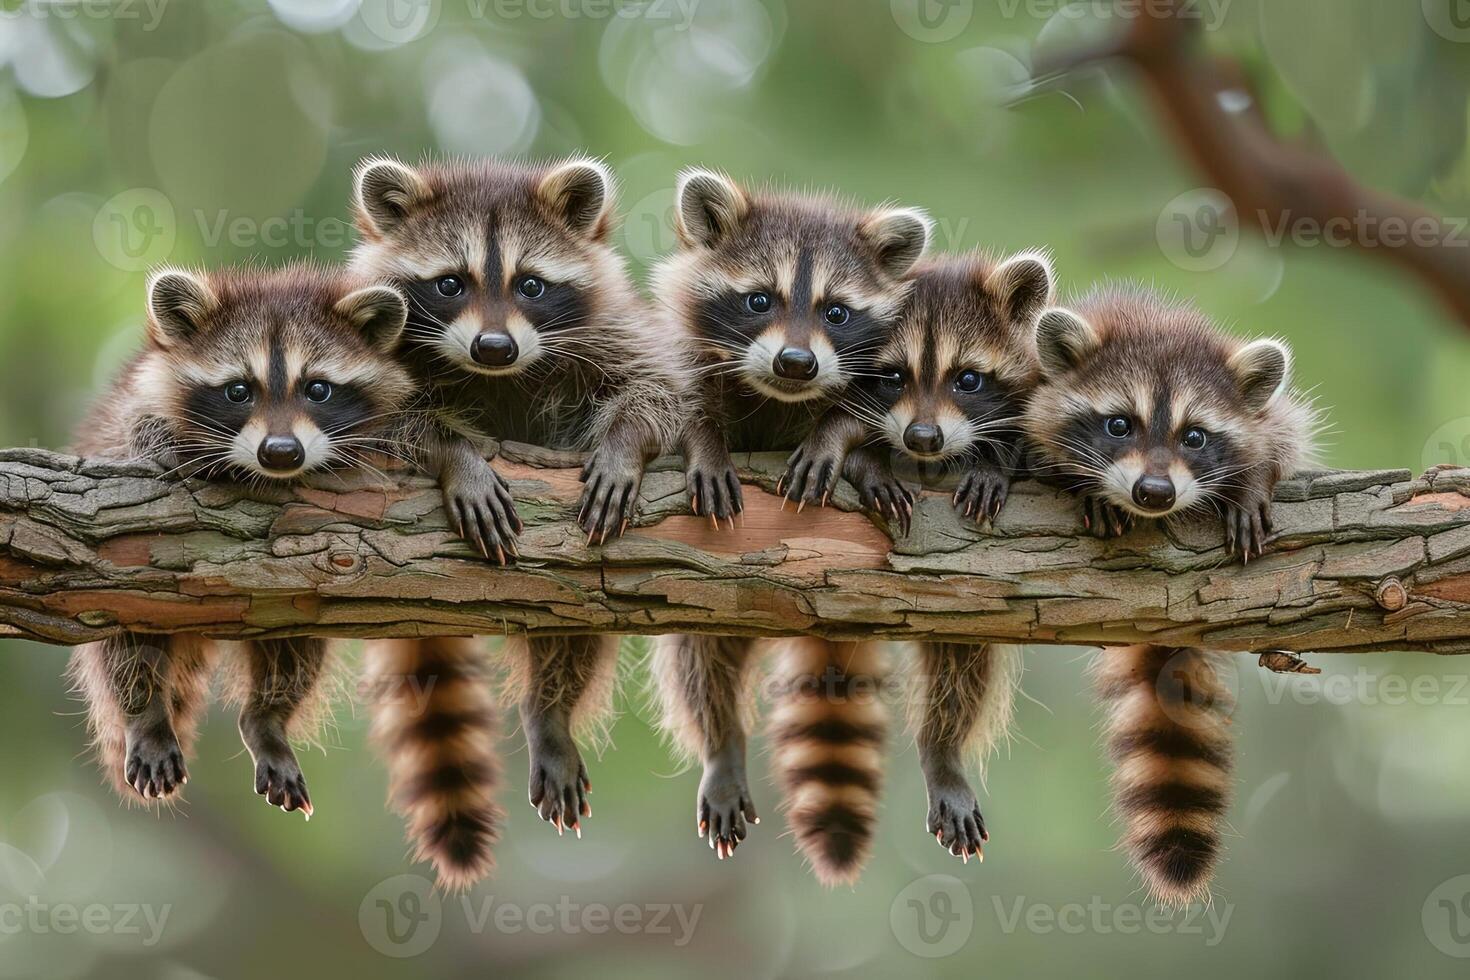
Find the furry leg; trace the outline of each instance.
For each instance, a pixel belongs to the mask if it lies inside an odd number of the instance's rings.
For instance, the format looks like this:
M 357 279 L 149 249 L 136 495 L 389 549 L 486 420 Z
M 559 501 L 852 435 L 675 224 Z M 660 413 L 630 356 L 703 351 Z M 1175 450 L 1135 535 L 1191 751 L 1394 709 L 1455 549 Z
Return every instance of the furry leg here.
M 254 761 L 254 791 L 288 813 L 300 809 L 309 820 L 313 809 L 298 761 L 290 745 L 290 737 L 311 726 L 313 701 L 323 675 L 328 653 L 328 641 L 312 637 L 276 639 L 245 643 L 243 652 L 249 668 L 249 685 L 239 718 L 239 732 Z

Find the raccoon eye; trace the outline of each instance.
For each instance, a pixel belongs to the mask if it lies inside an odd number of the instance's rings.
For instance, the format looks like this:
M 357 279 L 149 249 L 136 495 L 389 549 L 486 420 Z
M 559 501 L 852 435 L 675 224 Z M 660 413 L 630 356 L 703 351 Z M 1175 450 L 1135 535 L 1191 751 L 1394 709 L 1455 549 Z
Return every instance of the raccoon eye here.
M 1115 416 L 1107 419 L 1105 423 L 1105 430 L 1109 436 L 1120 439 L 1125 438 L 1132 432 L 1132 426 L 1130 420 L 1121 416 Z
M 450 275 L 441 277 L 435 282 L 436 289 L 440 295 L 449 298 L 457 297 L 463 293 L 464 289 L 463 282 L 459 277 Z
M 886 386 L 890 387 L 899 388 L 903 387 L 904 380 L 902 371 L 896 368 L 882 369 L 878 376 L 881 383 Z
M 305 389 L 305 396 L 309 401 L 319 403 L 327 401 L 333 393 L 333 388 L 328 382 L 317 380 L 309 383 Z
M 521 296 L 530 299 L 540 298 L 546 292 L 546 285 L 544 281 L 534 276 L 525 276 L 517 283 L 517 290 Z
M 769 312 L 772 306 L 772 301 L 769 294 L 762 292 L 756 292 L 747 295 L 745 300 L 747 308 L 751 313 L 762 314 Z
M 1207 433 L 1203 429 L 1197 428 L 1191 428 L 1185 432 L 1182 438 L 1182 442 L 1185 447 L 1192 450 L 1199 450 L 1204 448 L 1207 443 L 1208 439 Z
M 954 385 L 960 392 L 971 393 L 981 390 L 983 382 L 982 374 L 969 368 L 960 372 L 955 378 Z
M 225 387 L 224 392 L 226 397 L 230 402 L 237 403 L 243 403 L 248 402 L 251 398 L 251 390 L 249 385 L 243 382 L 235 382 Z
M 824 317 L 827 323 L 835 326 L 839 326 L 847 323 L 851 316 L 850 310 L 846 306 L 836 303 L 828 305 L 824 312 Z

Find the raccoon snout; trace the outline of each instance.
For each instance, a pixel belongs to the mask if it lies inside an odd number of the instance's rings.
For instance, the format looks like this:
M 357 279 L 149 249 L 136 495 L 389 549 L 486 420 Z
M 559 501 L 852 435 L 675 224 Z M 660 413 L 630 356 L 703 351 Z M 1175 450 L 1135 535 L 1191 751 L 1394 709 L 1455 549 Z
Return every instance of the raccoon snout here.
M 1140 477 L 1134 485 L 1132 495 L 1134 502 L 1143 509 L 1153 511 L 1165 511 L 1172 507 L 1176 498 L 1176 491 L 1172 480 L 1167 477 L 1145 475 Z
M 301 467 L 305 461 L 305 449 L 300 440 L 293 436 L 268 436 L 260 443 L 257 454 L 257 458 L 261 466 L 266 470 L 282 472 L 293 472 Z
M 777 354 L 773 361 L 773 371 L 779 377 L 790 380 L 809 381 L 817 376 L 819 364 L 816 355 L 809 349 L 790 347 L 785 347 Z
M 942 450 L 944 443 L 943 433 L 937 426 L 927 423 L 913 422 L 904 431 L 903 440 L 906 447 L 915 453 L 928 454 L 934 454 Z
M 519 354 L 518 343 L 507 333 L 487 332 L 476 335 L 471 345 L 471 357 L 476 363 L 489 367 L 505 367 L 515 362 Z

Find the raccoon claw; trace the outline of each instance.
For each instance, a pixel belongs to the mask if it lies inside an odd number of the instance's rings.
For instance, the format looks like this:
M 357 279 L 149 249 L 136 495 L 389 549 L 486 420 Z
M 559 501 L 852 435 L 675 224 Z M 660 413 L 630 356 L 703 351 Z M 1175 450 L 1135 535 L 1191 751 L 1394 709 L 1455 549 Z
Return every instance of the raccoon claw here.
M 1083 501 L 1083 525 L 1095 537 L 1102 539 L 1121 536 L 1133 528 L 1134 520 L 1132 515 L 1099 496 L 1088 496 Z
M 1224 505 L 1222 513 L 1225 529 L 1225 546 L 1228 554 L 1240 556 L 1243 562 L 1247 562 L 1253 557 L 1260 558 L 1264 553 L 1265 545 L 1273 528 L 1270 499 L 1242 503 L 1229 502 Z
M 833 492 L 843 461 L 842 455 L 809 450 L 804 446 L 799 448 L 788 458 L 786 472 L 777 483 L 777 492 L 783 496 L 782 506 L 783 511 L 788 503 L 796 505 L 798 514 L 809 503 L 824 507 Z
M 507 566 L 518 554 L 514 538 L 523 530 L 508 484 L 486 463 L 481 472 L 472 477 L 444 476 L 442 491 L 445 508 L 459 537 L 470 542 L 483 557 Z
M 586 769 L 576 749 L 569 740 L 563 748 L 538 747 L 532 749 L 528 799 L 541 818 L 554 826 L 560 837 L 568 828 L 581 838 L 581 819 L 592 815 L 587 796 L 591 786 Z
M 957 777 L 955 781 L 942 786 L 929 788 L 930 801 L 926 827 L 940 845 L 967 863 L 972 855 L 983 861 L 983 844 L 988 841 L 988 833 L 976 798 L 963 778 Z
M 706 839 L 720 860 L 733 856 L 736 849 L 748 834 L 748 824 L 759 824 L 759 818 L 752 802 L 742 764 L 738 767 L 713 762 L 707 766 L 700 785 L 697 809 L 697 820 L 699 835 Z
M 257 795 L 264 796 L 269 804 L 280 808 L 286 812 L 301 811 L 309 821 L 313 811 L 304 777 L 294 756 L 288 748 L 281 752 L 273 752 L 260 755 L 255 762 L 254 790 Z
M 718 530 L 720 520 L 728 521 L 733 530 L 733 517 L 743 511 L 743 497 L 738 475 L 732 463 L 727 460 L 722 466 L 706 466 L 697 462 L 688 469 L 686 479 L 691 496 L 691 510 L 696 515 L 710 518 L 714 527 Z
M 964 475 L 954 495 L 952 505 L 966 517 L 974 519 L 977 524 L 984 525 L 993 521 L 999 514 L 1007 499 L 1010 483 L 1010 477 L 993 467 L 977 467 Z
M 124 770 L 124 781 L 140 796 L 146 800 L 167 798 L 188 780 L 182 752 L 176 737 L 171 730 L 144 734 L 138 737 L 128 746 Z
M 588 534 L 587 543 L 603 544 L 612 533 L 621 536 L 633 517 L 643 476 L 643 466 L 640 458 L 629 461 L 611 460 L 600 450 L 587 462 L 581 477 L 585 486 L 579 507 L 578 524 Z
M 896 480 L 876 478 L 858 484 L 857 489 L 864 507 L 883 516 L 892 523 L 898 524 L 903 535 L 907 535 L 910 529 L 913 511 L 913 495 Z

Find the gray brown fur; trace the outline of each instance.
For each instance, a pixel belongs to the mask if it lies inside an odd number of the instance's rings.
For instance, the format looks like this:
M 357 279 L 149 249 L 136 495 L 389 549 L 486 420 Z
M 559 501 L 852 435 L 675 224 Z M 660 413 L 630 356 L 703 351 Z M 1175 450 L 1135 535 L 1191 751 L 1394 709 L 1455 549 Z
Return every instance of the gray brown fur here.
M 361 239 L 352 256 L 352 267 L 392 281 L 409 294 L 413 309 L 400 354 L 422 391 L 414 426 L 403 434 L 419 463 L 440 480 L 450 518 L 487 558 L 513 561 L 520 525 L 508 487 L 475 447 L 476 437 L 518 440 L 558 449 L 590 451 L 579 517 L 591 541 L 621 532 L 634 517 L 644 465 L 673 442 L 677 422 L 684 413 L 682 349 L 655 329 L 612 245 L 615 188 L 605 166 L 586 159 L 524 164 L 492 160 L 428 162 L 411 167 L 389 159 L 363 161 L 356 171 L 355 211 Z M 510 640 L 507 651 L 530 750 L 530 796 L 539 814 L 561 830 L 580 830 L 590 783 L 571 731 L 577 721 L 596 727 L 606 710 L 616 648 L 615 639 Z M 452 876 L 460 884 L 488 871 L 491 834 L 478 838 L 486 853 L 466 853 Z M 446 278 L 457 280 L 460 291 L 445 295 Z M 530 280 L 538 282 L 538 295 L 527 295 Z
M 891 328 L 908 293 L 907 273 L 928 245 L 929 219 L 915 210 L 887 207 L 866 210 L 831 197 L 748 190 L 722 174 L 694 169 L 680 176 L 676 207 L 680 248 L 654 268 L 653 288 L 673 332 L 688 341 L 695 365 L 689 420 L 680 437 L 694 512 L 718 524 L 743 510 L 742 491 L 729 453 L 794 448 L 871 361 L 873 349 Z M 730 856 L 758 819 L 748 786 L 745 755 L 749 687 L 758 647 L 746 639 L 673 637 L 660 640 L 653 658 L 667 725 L 680 749 L 699 756 L 705 768 L 695 805 L 698 830 L 721 859 Z M 783 784 L 804 794 L 805 805 L 792 809 L 802 847 L 821 875 L 854 873 L 866 850 L 856 846 L 839 862 L 830 856 L 849 847 L 855 828 L 821 822 L 817 786 L 784 773 Z M 780 362 L 787 351 L 810 361 L 810 377 L 787 377 Z M 770 302 L 763 311 L 752 304 L 757 293 Z M 811 640 L 806 647 L 828 649 L 823 641 Z M 826 828 L 842 839 L 822 841 Z
M 390 453 L 394 416 L 409 394 L 408 379 L 390 355 L 406 317 L 406 301 L 391 290 L 308 263 L 276 269 L 228 269 L 205 274 L 165 268 L 150 277 L 147 343 L 96 402 L 75 443 L 78 453 L 111 458 L 146 456 L 193 475 L 247 482 L 293 479 L 298 473 L 366 462 L 374 452 Z M 157 636 L 134 634 L 80 646 L 73 655 L 69 673 L 88 706 L 89 725 L 104 773 L 126 800 L 169 801 L 187 780 L 186 766 L 216 660 L 225 660 L 238 680 L 229 686 L 241 708 L 239 730 L 255 764 L 255 790 L 274 805 L 311 814 L 312 806 L 290 740 L 312 734 L 321 712 L 328 653 L 325 641 L 307 638 L 227 645 L 223 656 L 209 640 L 185 635 Z M 299 453 L 284 461 L 264 452 L 268 438 L 294 440 Z M 247 392 L 242 402 L 224 396 L 225 388 Z

